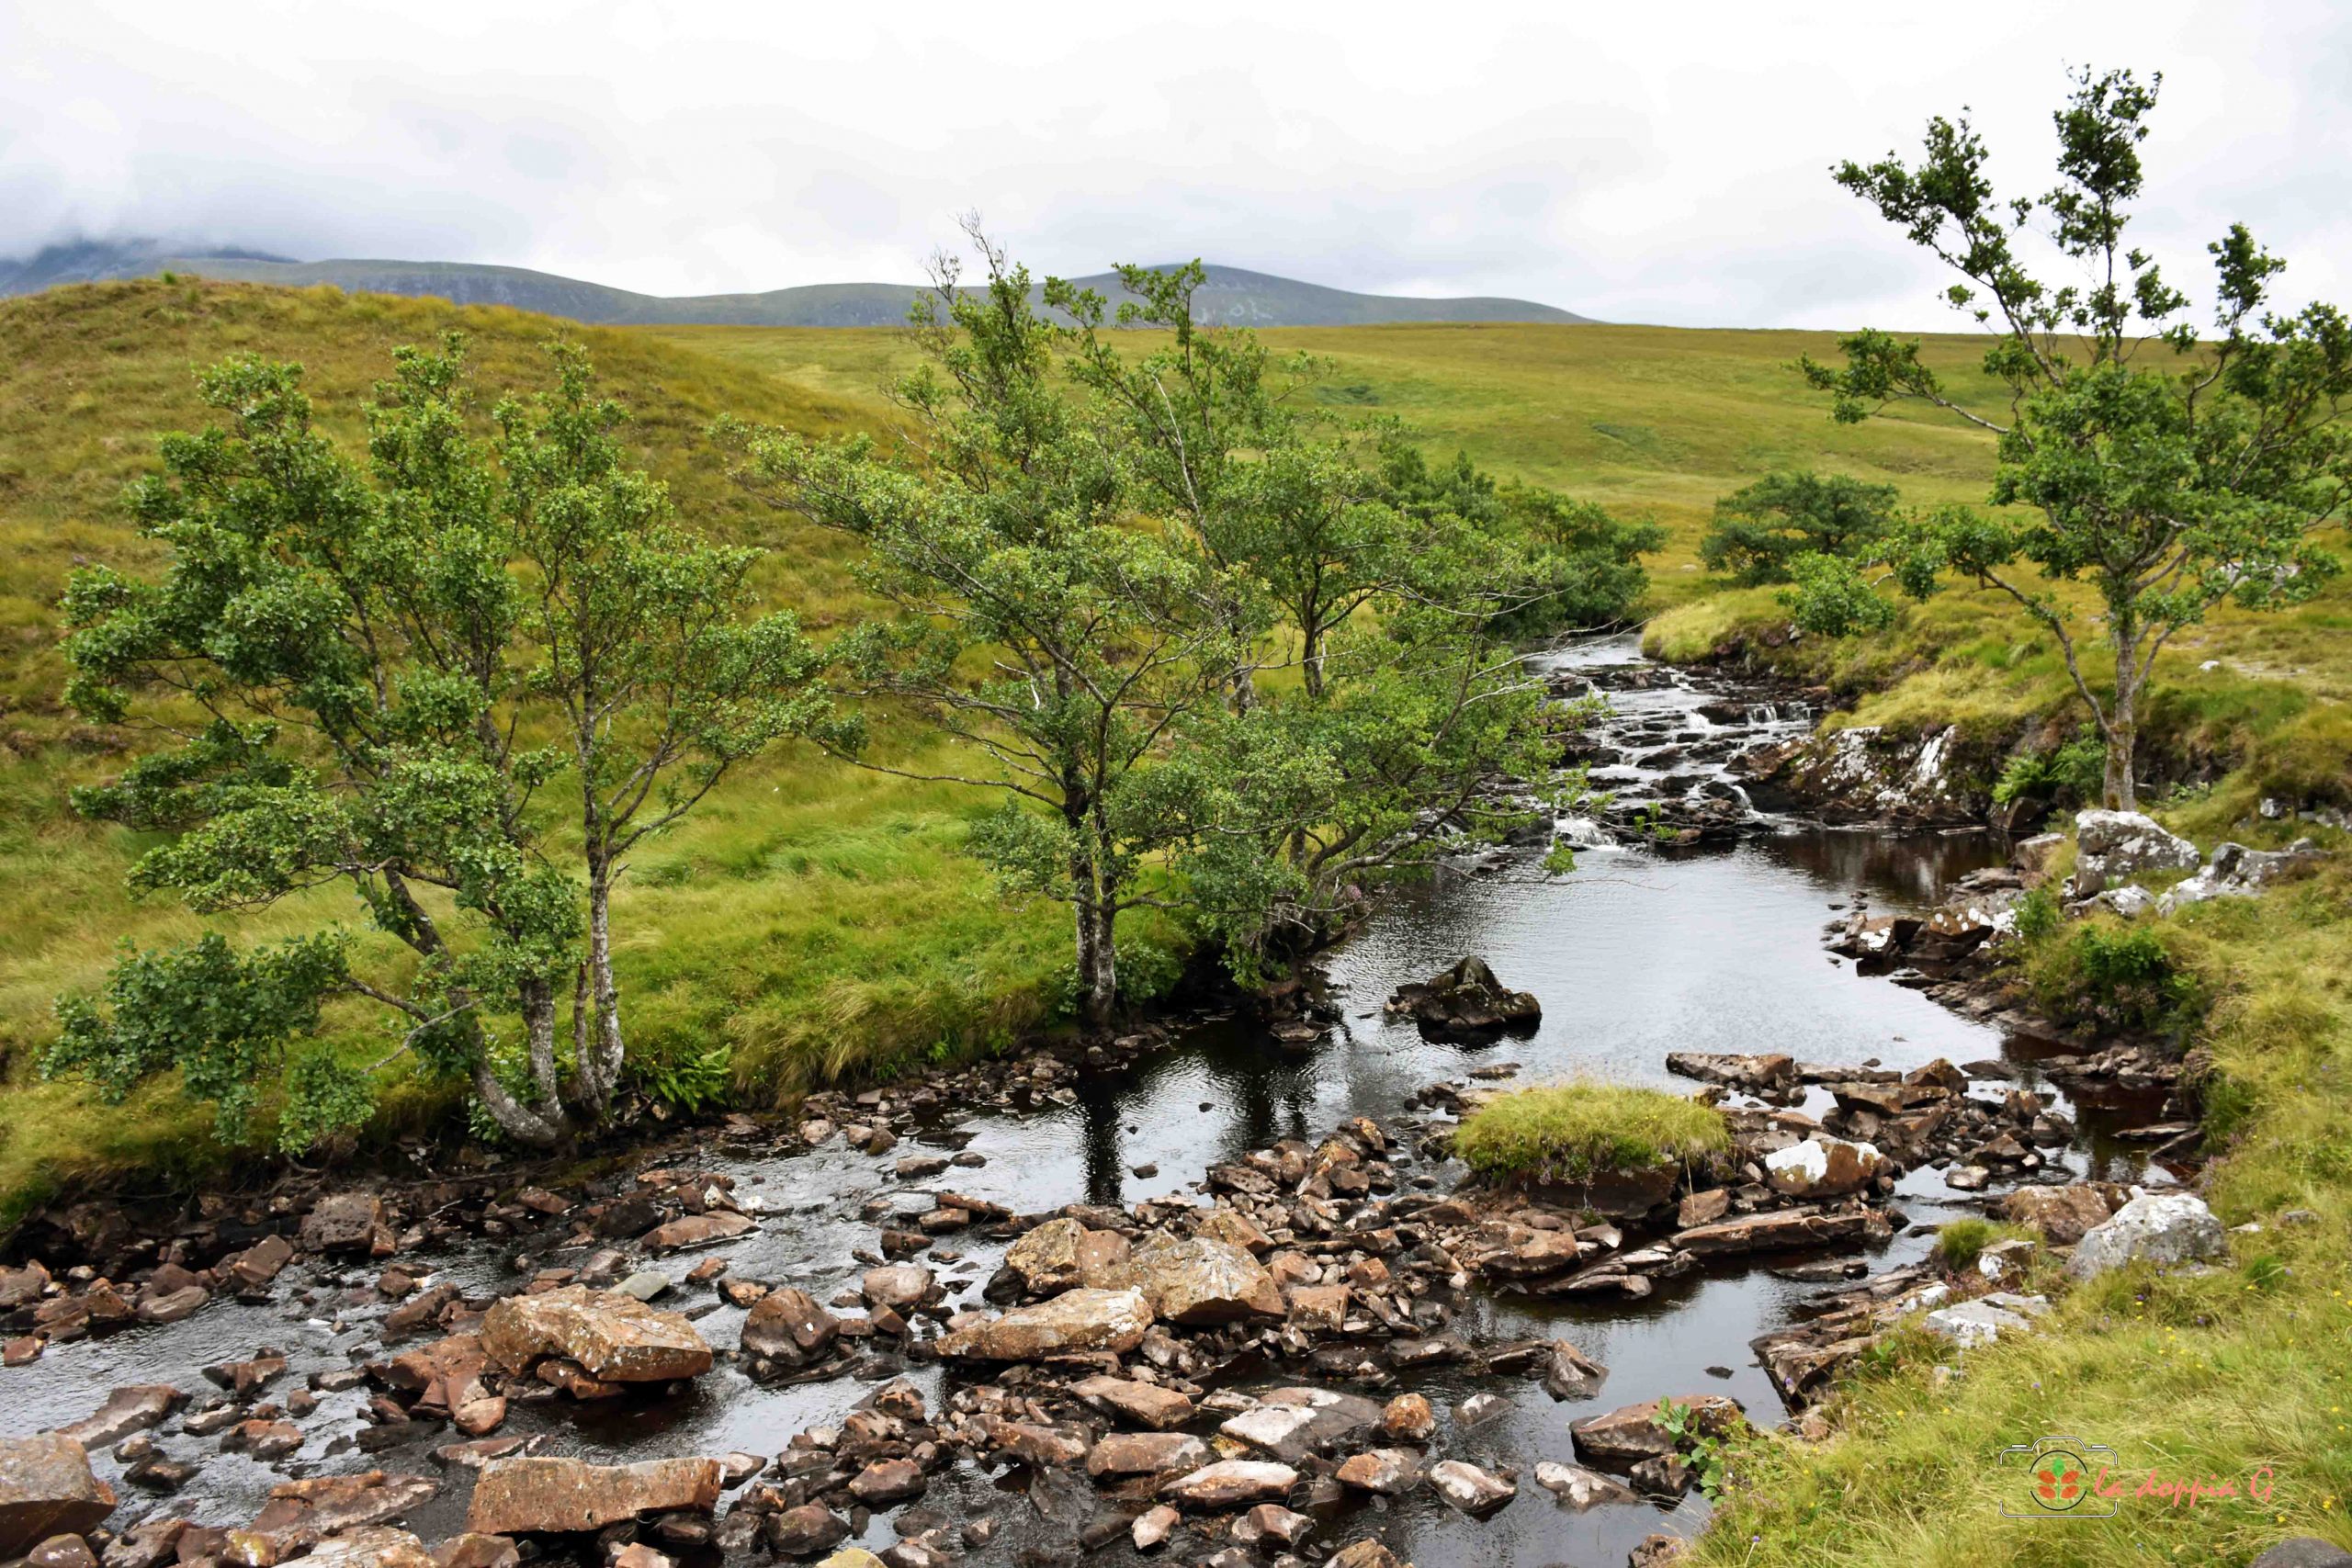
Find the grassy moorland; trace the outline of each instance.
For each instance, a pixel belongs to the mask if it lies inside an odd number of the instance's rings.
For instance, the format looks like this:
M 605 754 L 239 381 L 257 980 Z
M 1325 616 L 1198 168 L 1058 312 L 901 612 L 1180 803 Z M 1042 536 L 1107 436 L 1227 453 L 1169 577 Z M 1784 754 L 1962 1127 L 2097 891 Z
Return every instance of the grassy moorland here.
M 96 286 L 0 303 L 0 876 L 10 938 L 0 964 L 0 1219 L 42 1191 L 131 1172 L 184 1178 L 225 1157 L 209 1140 L 210 1113 L 156 1083 L 121 1108 L 99 1105 L 80 1084 L 36 1082 L 36 1056 L 54 1032 L 53 998 L 98 986 L 122 941 L 151 946 L 192 938 L 203 925 L 170 898 L 132 898 L 122 885 L 139 837 L 74 815 L 67 791 L 118 770 L 140 737 L 86 728 L 63 709 L 55 602 L 76 561 L 148 562 L 118 502 L 124 483 L 152 464 L 156 434 L 204 422 L 191 371 L 240 349 L 301 361 L 326 428 L 356 441 L 360 401 L 397 345 L 462 327 L 483 390 L 540 383 L 540 346 L 559 324 L 512 311 L 311 290 L 149 282 Z M 650 1066 L 729 1046 L 735 1076 L 752 1096 L 769 1099 L 849 1071 L 877 1071 L 937 1047 L 1003 1040 L 1050 1015 L 1068 941 L 1052 909 L 1006 904 L 959 845 L 971 816 L 990 804 L 947 786 L 908 784 L 785 748 L 637 859 L 619 919 L 634 1045 Z M 812 530 L 782 531 L 775 514 L 741 498 L 702 432 L 723 411 L 816 433 L 857 427 L 865 414 L 820 395 L 617 331 L 571 329 L 591 349 L 608 387 L 632 407 L 636 455 L 671 485 L 687 519 L 718 535 L 769 547 L 763 585 L 820 631 L 858 610 L 838 540 Z M 264 940 L 356 913 L 339 892 L 322 891 L 236 922 L 239 940 Z M 447 1113 L 453 1100 L 392 1086 L 387 1130 Z M 331 1016 L 355 1049 L 382 1054 L 372 1022 Z
M 67 790 L 118 768 L 138 737 L 88 728 L 62 709 L 55 601 L 77 559 L 147 564 L 117 500 L 125 482 L 152 465 L 156 434 L 201 422 L 191 370 L 237 349 L 302 361 L 328 428 L 356 439 L 358 401 L 397 345 L 462 326 L 482 389 L 536 384 L 539 345 L 559 330 L 581 338 L 635 416 L 630 439 L 697 527 L 769 547 L 763 585 L 821 632 L 859 612 L 840 542 L 747 503 L 702 435 L 721 411 L 815 433 L 874 427 L 888 413 L 876 390 L 910 351 L 899 333 L 854 329 L 577 328 L 508 310 L 314 290 L 153 281 L 79 288 L 0 304 L 0 886 L 10 897 L 12 935 L 0 971 L 0 1211 L 44 1189 L 134 1170 L 182 1171 L 221 1157 L 201 1134 L 209 1116 L 154 1086 L 123 1110 L 96 1106 L 79 1087 L 33 1081 L 58 993 L 94 987 L 124 939 L 146 945 L 186 939 L 199 924 L 170 901 L 132 899 L 121 884 L 138 840 L 71 814 Z M 637 865 L 619 906 L 634 1046 L 656 1063 L 727 1048 L 746 1098 L 768 1101 L 817 1081 L 1007 1037 L 1049 1016 L 1068 956 L 1059 918 L 1049 908 L 1006 903 L 958 845 L 982 802 L 959 790 L 879 778 L 788 748 L 737 779 Z M 1671 542 L 1653 564 L 1657 643 L 1677 654 L 1701 653 L 1778 624 L 1770 590 L 1726 593 L 1697 570 L 1695 547 L 1715 498 L 1778 467 L 1815 466 L 1897 484 L 1918 503 L 1981 496 L 1991 457 L 1983 434 L 1923 415 L 1836 427 L 1789 367 L 1798 353 L 1830 349 L 1827 334 L 1589 326 L 1412 326 L 1283 330 L 1269 338 L 1327 362 L 1308 393 L 1334 413 L 1400 417 L 1432 447 L 1666 523 Z M 2352 750 L 2342 704 L 2352 688 L 2352 592 L 2341 590 L 2288 616 L 2218 619 L 2166 657 L 2157 728 L 2227 759 L 2248 754 L 2283 776 Z M 1779 654 L 1854 694 L 1859 721 L 2063 729 L 2072 723 L 2054 654 L 1986 596 L 1954 592 L 1866 643 L 1800 645 Z M 246 938 L 281 935 L 342 906 L 326 894 L 239 925 Z M 1978 342 L 1936 338 L 1928 357 L 1966 388 Z M 392 1094 L 389 1127 L 447 1113 L 449 1099 Z M 355 1049 L 374 1038 L 350 1021 Z

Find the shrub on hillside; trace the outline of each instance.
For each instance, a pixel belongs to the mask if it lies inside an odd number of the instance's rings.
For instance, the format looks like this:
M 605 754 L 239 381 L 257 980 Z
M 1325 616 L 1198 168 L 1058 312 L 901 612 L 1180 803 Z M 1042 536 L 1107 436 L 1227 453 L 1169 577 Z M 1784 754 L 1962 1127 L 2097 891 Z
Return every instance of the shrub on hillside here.
M 1795 471 L 1773 474 L 1717 502 L 1713 527 L 1700 544 L 1701 559 L 1710 571 L 1727 573 L 1747 586 L 1791 581 L 1793 562 L 1804 555 L 1856 558 L 1887 535 L 1900 495 L 1894 486 L 1868 484 L 1847 476 Z

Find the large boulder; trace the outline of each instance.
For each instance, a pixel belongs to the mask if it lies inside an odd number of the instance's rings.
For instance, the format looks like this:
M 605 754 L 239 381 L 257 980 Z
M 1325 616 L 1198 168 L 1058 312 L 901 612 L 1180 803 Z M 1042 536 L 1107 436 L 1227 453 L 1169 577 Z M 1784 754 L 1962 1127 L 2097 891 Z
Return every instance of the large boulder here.
M 85 1534 L 111 1514 L 117 1500 L 111 1486 L 93 1474 L 85 1449 L 70 1438 L 55 1433 L 31 1437 L 0 1438 L 0 1560 L 17 1558 L 53 1534 Z
M 1041 1297 L 1082 1285 L 1102 1287 L 1114 1283 L 1114 1275 L 1129 1258 L 1129 1243 L 1115 1232 L 1091 1230 L 1076 1218 L 1059 1217 L 1035 1227 L 1013 1243 L 1005 1255 L 1004 1266 L 1020 1278 L 1025 1294 Z
M 559 1356 L 575 1362 L 594 1378 L 605 1382 L 664 1382 L 697 1376 L 712 1367 L 712 1349 L 683 1314 L 654 1310 L 631 1295 L 575 1285 L 537 1294 L 507 1297 L 494 1303 L 483 1317 L 480 1334 L 481 1348 L 491 1359 L 511 1372 L 520 1372 L 542 1357 Z
M 1142 1292 L 1159 1319 L 1184 1325 L 1207 1325 L 1239 1322 L 1254 1316 L 1279 1320 L 1287 1314 L 1287 1304 L 1272 1275 L 1246 1250 L 1227 1243 L 1202 1236 L 1182 1237 L 1157 1233 L 1135 1251 L 1125 1266 L 1105 1278 Z
M 1668 1071 L 1678 1075 L 1757 1093 L 1777 1093 L 1790 1089 L 1795 1083 L 1796 1063 L 1785 1054 L 1761 1055 L 1673 1052 L 1665 1060 Z
M 1679 1231 L 1671 1237 L 1672 1247 L 1703 1257 L 1791 1249 L 1852 1242 L 1888 1234 L 1889 1223 L 1884 1216 L 1865 1209 L 1857 1208 L 1826 1213 L 1794 1210 L 1762 1213 Z
M 2141 1193 L 2083 1235 L 2066 1267 L 2070 1276 L 2085 1280 L 2143 1258 L 2159 1263 L 2176 1263 L 2217 1257 L 2226 1249 L 2222 1224 L 2203 1201 L 2191 1193 L 2177 1192 Z
M 1448 1038 L 1480 1038 L 1516 1029 L 1532 1029 L 1541 1020 L 1541 1006 L 1532 993 L 1511 990 L 1502 985 L 1484 960 L 1471 955 L 1425 982 L 1398 987 L 1385 1006 L 1388 1012 L 1411 1014 L 1426 1033 Z
M 514 1458 L 485 1464 L 475 1487 L 467 1520 L 469 1531 L 490 1534 L 586 1532 L 647 1514 L 713 1511 L 723 1486 L 723 1467 L 718 1460 L 704 1458 L 659 1460 L 617 1466 L 598 1465 L 569 1458 Z
M 2076 815 L 2077 856 L 2070 892 L 2076 900 L 2090 899 L 2115 882 L 2128 881 L 2150 872 L 2197 869 L 2203 859 L 2193 843 L 2172 833 L 2144 815 L 2137 812 L 2090 810 Z
M 1849 1142 L 1824 1133 L 1766 1156 L 1762 1162 L 1769 1184 L 1779 1192 L 1806 1198 L 1840 1196 L 1860 1190 L 1888 1167 L 1877 1147 L 1867 1142 Z
M 441 1490 L 438 1482 L 418 1475 L 391 1476 L 379 1470 L 354 1475 L 311 1477 L 274 1485 L 267 1502 L 249 1527 L 254 1534 L 268 1537 L 285 1556 L 327 1538 L 390 1522 L 432 1499 Z
M 1151 1303 L 1141 1291 L 1079 1288 L 1040 1303 L 1012 1309 L 995 1317 L 950 1331 L 936 1342 L 937 1354 L 950 1359 L 1018 1361 L 1069 1355 L 1124 1354 L 1139 1347 L 1154 1318 Z

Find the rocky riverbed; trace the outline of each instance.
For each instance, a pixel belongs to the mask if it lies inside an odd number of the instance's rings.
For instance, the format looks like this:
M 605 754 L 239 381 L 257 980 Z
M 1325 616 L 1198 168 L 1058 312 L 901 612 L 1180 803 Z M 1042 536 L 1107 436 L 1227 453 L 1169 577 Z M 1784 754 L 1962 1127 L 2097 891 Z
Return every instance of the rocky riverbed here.
M 1977 835 L 1841 831 L 1755 811 L 1737 764 L 1810 725 L 1804 698 L 1661 669 L 1613 638 L 1557 654 L 1555 685 L 1614 705 L 1581 750 L 1614 801 L 1557 831 L 1580 849 L 1577 872 L 1547 876 L 1539 844 L 1472 859 L 1396 897 L 1331 958 L 1329 1026 L 1283 1032 L 1238 1017 L 813 1101 L 789 1124 L 739 1118 L 651 1145 L 631 1165 L 570 1183 L 498 1168 L 378 1180 L 323 1194 L 209 1195 L 160 1226 L 96 1204 L 26 1228 L 0 1280 L 9 1364 L 0 1382 L 0 1558 L 66 1535 L 111 1564 L 410 1562 L 476 1568 L 544 1553 L 639 1568 L 879 1552 L 896 1568 L 1006 1562 L 1314 1563 L 1660 1561 L 1706 1514 L 1656 1402 L 1675 1400 L 1697 1426 L 1786 1420 L 1894 1313 L 2031 1313 L 1984 1298 L 1991 1274 L 1954 1291 L 1925 1259 L 1927 1232 L 1946 1219 L 2052 1193 L 2088 1228 L 2150 1169 L 2132 1126 L 2164 1120 L 2166 1089 L 2083 1105 L 2044 1065 L 2057 1046 L 1854 971 L 1887 955 L 1824 952 L 1823 920 L 1916 919 L 1966 877 L 1998 876 L 2007 851 Z M 1732 1116 L 1737 1145 L 1716 1164 L 1621 1199 L 1465 1189 L 1447 1133 L 1482 1093 L 1572 1074 L 1713 1093 Z

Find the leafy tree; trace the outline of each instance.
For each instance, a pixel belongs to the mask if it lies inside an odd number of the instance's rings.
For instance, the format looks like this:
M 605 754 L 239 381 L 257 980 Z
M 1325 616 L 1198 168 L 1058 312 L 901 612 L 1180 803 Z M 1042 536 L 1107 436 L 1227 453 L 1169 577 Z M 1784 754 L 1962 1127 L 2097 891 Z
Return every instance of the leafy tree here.
M 1116 437 L 1067 396 L 1057 355 L 1067 332 L 1032 309 L 1029 276 L 974 231 L 988 274 L 983 287 L 964 290 L 958 261 L 942 256 L 913 319 L 927 361 L 895 388 L 909 422 L 906 449 L 885 457 L 865 438 L 814 444 L 785 432 L 726 426 L 746 456 L 741 478 L 756 491 L 866 545 L 861 580 L 894 612 L 853 629 L 833 646 L 859 694 L 910 701 L 954 741 L 991 760 L 994 772 L 919 773 L 1001 792 L 1008 801 L 974 840 L 1009 886 L 1065 901 L 1073 911 L 1080 1013 L 1091 1027 L 1110 1022 L 1117 998 L 1116 919 L 1123 910 L 1159 900 L 1140 873 L 1183 829 L 1187 813 L 1153 768 L 1187 720 L 1226 709 L 1244 659 L 1233 608 L 1243 597 L 1199 552 L 1136 523 Z M 833 743 L 871 766 L 907 771 L 874 759 L 861 732 L 842 732 Z
M 568 766 L 579 773 L 593 919 L 627 847 L 690 807 L 731 763 L 803 719 L 814 660 L 787 616 L 744 618 L 749 553 L 706 545 L 676 526 L 659 485 L 620 466 L 607 436 L 617 410 L 594 399 L 586 361 L 560 349 L 558 389 L 534 404 L 502 403 L 495 449 L 469 426 L 459 340 L 401 351 L 368 412 L 368 462 L 356 462 L 314 429 L 299 367 L 241 355 L 202 374 L 198 384 L 229 425 L 163 439 L 163 471 L 132 488 L 131 510 L 169 563 L 153 581 L 103 567 L 77 572 L 65 601 L 74 706 L 107 723 L 134 719 L 176 739 L 75 797 L 85 814 L 167 836 L 133 867 L 135 888 L 174 892 L 200 913 L 263 908 L 307 888 L 342 884 L 408 958 L 360 972 L 347 934 L 335 927 L 241 958 L 216 933 L 183 950 L 127 956 L 108 986 L 109 1009 L 66 998 L 51 1070 L 86 1072 L 112 1094 L 170 1065 L 234 1133 L 294 1040 L 313 1033 L 327 998 L 367 998 L 389 1012 L 399 1037 L 374 1069 L 413 1053 L 429 1071 L 462 1073 L 502 1133 L 541 1147 L 605 1111 L 621 1064 L 616 998 L 598 937 L 582 955 L 582 887 L 543 833 L 542 790 Z M 314 1047 L 292 1061 L 280 1136 L 291 1147 L 369 1113 L 368 1075 Z M 556 1043 L 560 988 L 575 979 L 573 1072 L 563 1073 Z M 486 1015 L 511 1009 L 522 1024 L 519 1053 L 503 1047 Z
M 1851 558 L 1864 553 L 1888 534 L 1900 496 L 1894 486 L 1866 484 L 1849 476 L 1797 471 L 1775 473 L 1717 502 L 1713 527 L 1702 540 L 1699 554 L 1707 570 L 1732 574 L 1741 584 L 1752 586 L 1790 581 L 1792 559 L 1805 553 Z
M 1200 715 L 1181 728 L 1160 793 L 1192 817 L 1171 838 L 1170 865 L 1182 908 L 1248 974 L 1278 944 L 1323 933 L 1371 874 L 1428 859 L 1464 832 L 1498 833 L 1529 819 L 1536 799 L 1498 800 L 1495 780 L 1520 776 L 1548 788 L 1558 747 L 1548 697 L 1503 644 L 1507 617 L 1577 595 L 1610 595 L 1612 616 L 1645 581 L 1633 550 L 1657 545 L 1656 530 L 1612 534 L 1606 513 L 1545 492 L 1507 487 L 1459 463 L 1459 487 L 1476 504 L 1448 504 L 1454 484 L 1410 482 L 1427 465 L 1393 423 L 1343 429 L 1293 407 L 1294 393 L 1326 368 L 1304 356 L 1276 362 L 1252 332 L 1198 325 L 1192 302 L 1206 274 L 1197 262 L 1164 271 L 1122 266 L 1128 300 L 1109 319 L 1099 298 L 1053 280 L 1044 297 L 1076 326 L 1072 377 L 1100 399 L 1148 511 L 1191 540 L 1224 592 L 1242 666 L 1231 723 Z M 1159 327 L 1166 340 L 1136 354 L 1108 325 Z M 1299 684 L 1257 683 L 1259 674 L 1295 667 Z
M 1930 120 L 1920 163 L 1842 164 L 1835 177 L 1962 277 L 1947 298 L 1996 333 L 1984 368 L 2007 389 L 2007 415 L 1984 415 L 1964 405 L 1919 358 L 1919 343 L 1871 330 L 1843 339 L 1844 365 L 1803 364 L 1810 384 L 1831 394 L 1835 418 L 1854 423 L 1895 401 L 1921 401 L 1999 435 L 1991 502 L 2018 510 L 1994 515 L 1951 507 L 1905 521 L 1880 554 L 1905 592 L 1924 597 L 1949 573 L 1999 590 L 2055 638 L 2105 744 L 2103 795 L 2110 807 L 2135 806 L 2134 756 L 2145 689 L 2162 648 L 2226 599 L 2256 610 L 2303 600 L 2339 567 L 2313 536 L 2340 516 L 2352 486 L 2352 442 L 2341 419 L 2352 382 L 2352 325 L 2335 306 L 2315 303 L 2290 314 L 2267 308 L 2281 266 L 2238 224 L 2208 248 L 2215 265 L 2215 328 L 2204 337 L 2183 317 L 2189 302 L 2123 234 L 2144 180 L 2139 150 L 2160 81 L 2083 70 L 2056 121 L 2058 182 L 2041 197 L 1996 200 L 1983 141 L 1967 118 Z M 1800 595 L 1799 620 L 1834 633 L 1880 617 L 1862 604 L 1858 572 L 1813 561 L 1806 570 L 1824 592 Z M 2038 221 L 2060 257 L 2086 273 L 2087 282 L 2051 287 L 2031 273 L 2022 241 Z M 2102 617 L 2087 620 L 2050 585 L 2075 580 L 2092 586 Z M 2105 642 L 2108 669 L 2096 676 L 2084 666 L 2095 638 Z

